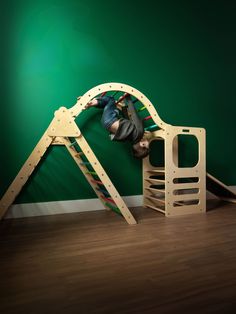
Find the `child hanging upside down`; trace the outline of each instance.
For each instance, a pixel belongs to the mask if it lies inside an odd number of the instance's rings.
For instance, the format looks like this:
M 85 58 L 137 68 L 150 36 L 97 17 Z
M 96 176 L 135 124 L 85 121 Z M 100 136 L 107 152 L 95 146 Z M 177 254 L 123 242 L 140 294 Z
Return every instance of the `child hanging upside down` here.
M 130 98 L 128 98 L 128 108 L 130 115 L 131 119 L 127 119 L 123 117 L 119 117 L 119 111 L 116 106 L 116 102 L 113 96 L 101 96 L 93 99 L 86 105 L 85 110 L 91 107 L 95 107 L 103 109 L 103 113 L 102 115 L 101 122 L 103 126 L 110 134 L 111 140 L 120 141 L 128 141 L 132 143 L 132 149 L 134 157 L 138 158 L 142 158 L 146 157 L 149 153 L 149 147 L 148 132 L 144 132 L 143 122 L 139 117 Z

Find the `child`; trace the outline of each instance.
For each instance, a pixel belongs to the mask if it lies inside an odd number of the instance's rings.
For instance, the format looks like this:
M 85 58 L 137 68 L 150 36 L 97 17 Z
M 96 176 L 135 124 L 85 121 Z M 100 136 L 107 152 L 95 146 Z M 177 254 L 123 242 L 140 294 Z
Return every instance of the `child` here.
M 103 113 L 102 115 L 101 122 L 103 126 L 110 134 L 111 140 L 120 141 L 130 141 L 132 144 L 132 149 L 134 157 L 138 158 L 142 158 L 146 157 L 149 153 L 149 141 L 146 135 L 149 132 L 144 132 L 143 124 L 136 111 L 134 107 L 130 97 L 127 97 L 128 107 L 131 119 L 127 119 L 119 116 L 119 111 L 116 106 L 116 102 L 113 96 L 101 96 L 93 99 L 86 105 L 85 109 L 92 107 L 95 107 L 103 109 Z

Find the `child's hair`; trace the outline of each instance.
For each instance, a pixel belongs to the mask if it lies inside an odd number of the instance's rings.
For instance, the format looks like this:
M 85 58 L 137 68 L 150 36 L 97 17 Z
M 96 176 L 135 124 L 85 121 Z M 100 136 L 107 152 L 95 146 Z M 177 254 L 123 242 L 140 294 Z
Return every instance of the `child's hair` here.
M 149 148 L 145 147 L 141 147 L 139 142 L 135 144 L 132 147 L 133 156 L 136 158 L 141 159 L 145 157 L 149 154 L 150 150 Z

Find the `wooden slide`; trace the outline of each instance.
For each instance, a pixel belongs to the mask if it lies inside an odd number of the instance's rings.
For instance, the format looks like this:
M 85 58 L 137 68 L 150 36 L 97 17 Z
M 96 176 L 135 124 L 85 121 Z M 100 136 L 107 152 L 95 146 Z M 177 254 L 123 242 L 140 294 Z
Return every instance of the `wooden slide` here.
M 213 194 L 223 200 L 230 202 L 236 203 L 236 193 L 232 191 L 229 187 L 217 179 L 213 176 L 208 173 L 206 175 L 206 189 Z

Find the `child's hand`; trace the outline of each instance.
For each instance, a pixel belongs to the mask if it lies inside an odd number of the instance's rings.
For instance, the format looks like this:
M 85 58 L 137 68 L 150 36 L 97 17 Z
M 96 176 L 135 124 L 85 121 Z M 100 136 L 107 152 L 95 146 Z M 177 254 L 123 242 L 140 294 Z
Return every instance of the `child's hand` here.
M 152 132 L 148 131 L 144 131 L 144 137 L 147 139 L 151 139 L 152 137 Z
M 91 107 L 96 106 L 98 104 L 98 100 L 95 98 L 93 99 L 86 104 L 85 109 L 87 109 Z

